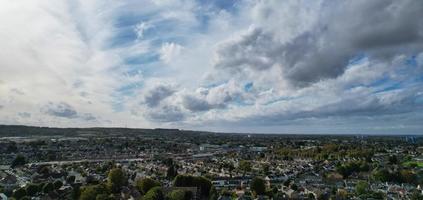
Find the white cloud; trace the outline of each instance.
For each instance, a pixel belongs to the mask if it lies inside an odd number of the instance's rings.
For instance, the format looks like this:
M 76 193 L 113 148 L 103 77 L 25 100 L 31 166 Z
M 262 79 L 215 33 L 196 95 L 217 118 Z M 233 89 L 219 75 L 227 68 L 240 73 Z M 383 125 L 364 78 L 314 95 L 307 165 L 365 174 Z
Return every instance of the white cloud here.
M 160 59 L 164 61 L 165 63 L 169 64 L 181 54 L 183 50 L 183 48 L 181 45 L 174 43 L 164 43 L 161 48 L 160 51 Z
M 34 1 L 6 0 L 0 3 L 0 42 L 5 50 L 0 52 L 0 123 L 11 123 L 64 126 L 121 126 L 125 125 L 141 127 L 172 126 L 189 128 L 196 127 L 206 127 L 215 130 L 246 130 L 242 127 L 273 132 L 288 124 L 291 132 L 306 122 L 322 129 L 317 123 L 330 124 L 331 120 L 341 124 L 345 122 L 366 123 L 370 128 L 372 121 L 379 126 L 383 118 L 392 120 L 395 115 L 409 119 L 408 127 L 420 127 L 412 124 L 422 118 L 421 114 L 413 112 L 422 105 L 412 99 L 421 99 L 422 48 L 422 23 L 414 16 L 420 16 L 422 5 L 416 1 L 354 1 L 350 2 L 312 1 L 239 1 L 233 12 L 203 5 L 197 1 L 175 0 L 162 0 L 127 2 L 91 0 L 85 1 Z M 405 64 L 414 54 L 416 67 L 412 68 Z M 372 118 L 359 121 L 361 116 Z
M 113 92 L 127 82 L 123 73 L 113 68 L 121 63 L 119 52 L 106 48 L 108 41 L 115 31 L 111 20 L 115 15 L 114 10 L 119 4 L 105 1 L 95 1 L 67 2 L 59 1 L 51 2 L 35 0 L 30 2 L 18 1 L 2 1 L 0 8 L 0 21 L 2 27 L 0 31 L 0 42 L 9 50 L 0 52 L 0 61 L 2 65 L 0 77 L 1 82 L 0 89 L 0 95 L 8 102 L 0 116 L 2 123 L 25 123 L 43 125 L 52 125 L 53 120 L 59 126 L 95 125 L 87 120 L 73 120 L 57 119 L 53 116 L 46 116 L 39 108 L 49 102 L 67 102 L 73 105 L 76 112 L 85 113 L 93 113 L 104 116 L 110 120 L 114 118 L 112 114 Z M 22 111 L 30 113 L 32 117 L 23 120 L 11 117 Z M 16 89 L 24 93 L 17 96 Z M 107 122 L 96 122 L 100 125 Z
M 142 39 L 144 36 L 145 32 L 149 29 L 153 27 L 150 23 L 146 22 L 141 22 L 135 26 L 134 31 L 136 32 L 137 36 L 138 39 Z

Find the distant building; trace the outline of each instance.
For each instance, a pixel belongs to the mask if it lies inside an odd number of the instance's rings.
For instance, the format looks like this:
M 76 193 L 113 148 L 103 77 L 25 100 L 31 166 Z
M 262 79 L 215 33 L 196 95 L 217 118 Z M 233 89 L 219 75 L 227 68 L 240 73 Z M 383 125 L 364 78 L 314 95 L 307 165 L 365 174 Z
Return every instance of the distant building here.
M 202 151 L 214 151 L 220 149 L 220 146 L 218 145 L 206 144 L 202 144 L 199 146 L 199 150 Z
M 254 152 L 260 152 L 268 150 L 267 149 L 267 147 L 255 146 L 254 147 L 250 147 L 250 150 Z
M 205 153 L 203 154 L 198 154 L 192 155 L 192 157 L 194 160 L 198 160 L 211 158 L 215 155 L 211 153 Z

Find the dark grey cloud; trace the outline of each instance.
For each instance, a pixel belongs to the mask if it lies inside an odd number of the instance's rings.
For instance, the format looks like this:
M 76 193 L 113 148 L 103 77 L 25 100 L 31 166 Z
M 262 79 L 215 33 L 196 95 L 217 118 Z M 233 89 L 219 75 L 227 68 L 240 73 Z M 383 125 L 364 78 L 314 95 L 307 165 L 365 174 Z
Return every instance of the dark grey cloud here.
M 182 101 L 182 105 L 187 109 L 193 112 L 198 112 L 207 111 L 213 109 L 223 109 L 227 107 L 228 103 L 230 103 L 233 99 L 232 97 L 228 95 L 224 96 L 224 100 L 223 98 L 222 101 L 216 102 L 210 102 L 203 98 L 196 97 L 191 95 L 187 95 L 183 97 Z
M 71 119 L 81 119 L 87 121 L 94 121 L 98 119 L 92 114 L 90 113 L 78 113 L 76 109 L 72 106 L 69 104 L 65 102 L 60 102 L 56 103 L 50 102 L 49 103 L 45 105 L 41 108 L 41 112 L 48 115 L 56 117 Z M 24 112 L 23 115 L 25 115 Z
M 341 99 L 334 103 L 325 104 L 310 110 L 302 110 L 294 109 L 276 113 L 271 115 L 267 113 L 263 113 L 247 117 L 243 120 L 241 120 L 243 124 L 269 125 L 276 124 L 282 124 L 291 121 L 297 120 L 318 118 L 322 119 L 330 117 L 340 117 L 344 118 L 349 117 L 362 117 L 364 119 L 368 117 L 378 117 L 389 115 L 395 115 L 414 112 L 423 109 L 423 102 L 416 101 L 416 99 L 423 98 L 423 94 L 421 88 L 413 88 L 409 89 L 404 89 L 400 91 L 388 92 L 385 94 L 380 94 L 364 95 Z
M 219 56 L 219 60 L 216 64 L 215 67 L 219 69 L 223 69 L 227 68 L 238 71 L 245 67 L 248 67 L 257 70 L 265 70 L 271 67 L 277 61 L 269 55 L 273 53 L 271 52 L 279 51 L 280 47 L 275 45 L 272 35 L 267 33 L 260 29 L 255 29 L 248 33 L 244 35 L 238 40 L 228 42 L 221 45 L 217 52 Z
M 44 113 L 52 116 L 66 118 L 74 118 L 78 117 L 78 114 L 76 110 L 70 105 L 64 102 L 54 103 L 50 102 L 44 106 L 41 110 Z
M 303 87 L 318 81 L 339 76 L 344 72 L 350 60 L 361 54 L 365 54 L 371 59 L 381 62 L 392 60 L 396 55 L 415 55 L 423 50 L 423 19 L 423 1 L 407 0 L 402 1 L 386 0 L 380 0 L 370 1 L 358 0 L 356 1 L 326 1 L 320 9 L 320 15 L 314 16 L 319 18 L 313 27 L 296 35 L 292 40 L 281 42 L 278 37 L 283 31 L 283 26 L 281 31 L 267 30 L 258 27 L 244 35 L 239 39 L 227 42 L 221 45 L 217 52 L 218 60 L 214 67 L 218 69 L 227 69 L 237 72 L 248 68 L 259 72 L 264 71 L 275 65 L 282 67 L 282 76 L 294 86 Z M 266 12 L 278 12 L 278 9 L 271 8 Z
M 150 107 L 155 107 L 160 104 L 161 101 L 170 96 L 175 92 L 170 86 L 160 85 L 159 85 L 148 91 L 144 98 L 144 102 Z
M 166 105 L 164 106 L 155 108 L 146 113 L 146 117 L 151 120 L 153 121 L 160 122 L 173 122 L 182 121 L 185 117 L 184 113 L 182 112 L 180 108 L 172 105 Z
M 184 96 L 183 99 L 182 103 L 185 108 L 189 110 L 194 112 L 207 111 L 213 108 L 213 106 L 209 104 L 206 100 L 198 98 L 193 96 L 187 95 L 188 96 Z
M 350 10 L 339 20 L 349 20 L 346 22 L 353 22 L 352 26 L 344 24 L 338 25 L 340 29 L 348 30 L 351 34 L 351 41 L 354 47 L 360 49 L 376 49 L 393 48 L 394 54 L 399 50 L 394 50 L 403 46 L 411 48 L 417 43 L 421 45 L 423 34 L 423 22 L 420 20 L 423 15 L 423 1 L 406 0 L 402 1 L 388 0 L 381 0 L 377 1 L 362 1 L 355 3 L 344 3 L 343 7 L 354 6 L 356 10 Z
M 0 105 L 0 109 L 3 109 L 5 107 L 2 105 Z

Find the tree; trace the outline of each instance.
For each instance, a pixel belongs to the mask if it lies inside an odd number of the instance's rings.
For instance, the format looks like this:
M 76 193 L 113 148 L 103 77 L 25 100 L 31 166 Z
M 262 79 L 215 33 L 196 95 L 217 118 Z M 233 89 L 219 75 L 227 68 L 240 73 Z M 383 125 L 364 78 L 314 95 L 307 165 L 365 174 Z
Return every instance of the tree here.
M 83 188 L 81 193 L 80 196 L 80 200 L 96 200 L 98 195 L 99 196 L 102 197 L 100 196 L 108 195 L 108 192 L 106 186 L 102 184 L 98 184 L 100 185 L 93 185 L 87 186 Z
M 39 185 L 33 184 L 28 184 L 30 185 L 26 186 L 26 194 L 29 196 L 33 196 L 37 193 L 39 192 Z
M 188 175 L 179 175 L 175 177 L 173 185 L 177 187 L 196 187 L 200 188 L 201 196 L 204 197 L 209 197 L 211 188 L 212 188 L 212 184 L 210 180 L 204 177 L 196 177 Z
M 146 194 L 150 189 L 155 187 L 160 186 L 160 183 L 150 178 L 141 178 L 143 179 L 138 179 L 136 182 L 136 187 L 141 194 Z
M 218 198 L 218 194 L 215 187 L 213 186 L 212 186 L 209 193 L 209 200 L 217 200 Z
M 398 159 L 396 155 L 391 155 L 388 159 L 389 163 L 392 164 L 398 164 Z
M 72 176 L 68 176 L 66 179 L 66 182 L 69 184 L 73 184 L 75 181 L 76 177 L 74 175 L 70 175 Z
M 144 195 L 143 200 L 163 200 L 165 199 L 164 196 L 163 190 L 159 187 L 158 186 L 153 188 L 152 188 Z
M 176 177 L 178 173 L 177 172 L 177 168 L 175 166 L 171 165 L 172 166 L 169 166 L 167 170 L 166 177 L 171 180 L 175 178 Z
M 96 200 L 115 200 L 115 198 L 112 198 L 114 197 L 107 194 L 99 194 L 96 196 Z
M 11 168 L 16 168 L 14 167 L 22 166 L 26 164 L 26 160 L 24 156 L 19 154 L 20 155 L 17 155 L 15 159 L 12 161 Z
M 391 179 L 391 175 L 387 169 L 378 169 L 373 172 L 373 178 L 376 180 L 383 182 L 390 181 Z
M 210 180 L 204 177 L 200 176 L 194 178 L 194 182 L 195 186 L 199 187 L 200 188 L 201 196 L 205 197 L 209 197 L 210 193 L 210 191 L 213 185 L 212 184 Z
M 348 191 L 344 189 L 338 189 L 337 194 L 337 199 L 347 199 L 348 195 Z
M 48 166 L 44 166 L 39 169 L 39 173 L 45 175 L 46 176 L 50 174 L 50 170 Z
M 410 198 L 412 199 L 410 200 L 422 200 L 423 198 L 423 196 L 419 190 L 414 190 L 412 193 Z
M 190 200 L 192 196 L 192 193 L 189 191 L 180 190 L 178 189 L 179 190 L 174 190 L 168 195 L 168 199 L 171 200 Z
M 292 180 L 290 179 L 288 179 L 284 181 L 283 185 L 287 187 L 291 184 Z
M 119 168 L 115 168 L 109 171 L 108 177 L 107 186 L 109 190 L 113 193 L 116 193 L 120 192 L 121 188 L 127 184 L 127 179 L 125 174 L 123 170 Z
M 328 193 L 320 193 L 319 195 L 318 193 L 317 199 L 320 200 L 329 200 L 330 198 L 330 194 Z
M 251 190 L 257 195 L 264 195 L 266 191 L 266 183 L 264 179 L 260 177 L 256 177 L 252 179 L 250 186 Z
M 55 189 L 58 189 L 63 186 L 63 185 L 62 181 L 58 180 L 56 180 L 53 184 Z
M 71 197 L 73 199 L 79 199 L 79 198 L 81 194 L 81 190 L 79 185 L 76 185 L 72 186 L 73 190 L 72 188 Z
M 297 191 L 298 189 L 298 187 L 295 183 L 290 186 L 290 187 L 292 190 Z
M 49 194 L 49 192 L 54 190 L 54 186 L 53 183 L 49 182 L 50 183 L 45 184 L 42 189 L 43 189 L 43 192 L 47 194 L 48 192 Z
M 92 186 L 89 186 L 85 187 L 82 191 L 80 195 L 80 200 L 96 200 L 97 194 L 97 193 L 96 189 Z
M 383 192 L 379 192 L 373 191 L 370 193 L 371 198 L 374 199 L 386 199 L 385 194 Z
M 237 194 L 234 192 L 226 189 L 222 189 L 221 192 L 219 199 L 222 200 L 228 200 L 235 199 L 237 198 Z
M 6 150 L 7 153 L 14 153 L 18 151 L 18 146 L 17 148 L 16 142 L 11 142 L 8 146 Z
M 355 188 L 355 192 L 356 190 L 357 195 L 362 195 L 366 193 L 367 193 L 368 189 L 369 186 L 367 182 L 363 181 L 359 181 L 356 185 Z
M 166 158 L 163 162 L 165 165 L 169 167 L 174 165 L 173 159 L 171 158 Z
M 411 170 L 401 170 L 400 173 L 400 177 L 402 182 L 407 183 L 412 183 L 410 184 L 416 183 L 417 179 L 416 173 L 415 175 Z
M 23 197 L 27 195 L 26 192 L 27 191 L 23 188 L 20 188 L 16 190 L 13 192 L 13 197 L 17 199 L 18 200 L 22 199 Z
M 270 166 L 268 164 L 264 164 L 262 167 L 264 168 L 262 169 L 264 174 L 267 175 L 268 175 L 270 170 Z
M 246 172 L 252 171 L 251 170 L 251 163 L 249 161 L 245 160 L 241 160 L 240 162 L 239 160 L 239 169 L 243 171 L 245 177 Z
M 274 197 L 277 192 L 275 194 L 273 190 L 274 189 L 266 189 L 265 195 L 269 198 L 269 199 L 274 198 Z

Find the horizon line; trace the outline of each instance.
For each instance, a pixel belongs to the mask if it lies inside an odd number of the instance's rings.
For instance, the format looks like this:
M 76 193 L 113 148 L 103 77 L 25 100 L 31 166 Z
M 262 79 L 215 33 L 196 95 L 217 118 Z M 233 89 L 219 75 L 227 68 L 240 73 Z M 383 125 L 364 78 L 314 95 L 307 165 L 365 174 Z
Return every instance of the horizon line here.
M 68 127 L 46 126 L 26 125 L 22 124 L 0 124 L 0 126 L 12 126 L 34 128 L 39 128 L 62 129 L 125 129 L 144 130 L 142 129 L 149 130 L 160 130 L 158 129 L 169 130 L 184 131 L 199 132 L 219 134 L 232 134 L 255 135 L 293 135 L 316 136 L 372 136 L 423 136 L 423 134 L 417 134 L 419 133 L 412 134 L 390 133 L 294 133 L 272 132 L 242 132 L 232 131 L 234 132 L 215 131 L 196 129 L 169 128 L 159 127 L 149 128 L 133 127 L 111 126 L 103 126 L 81 127 Z

